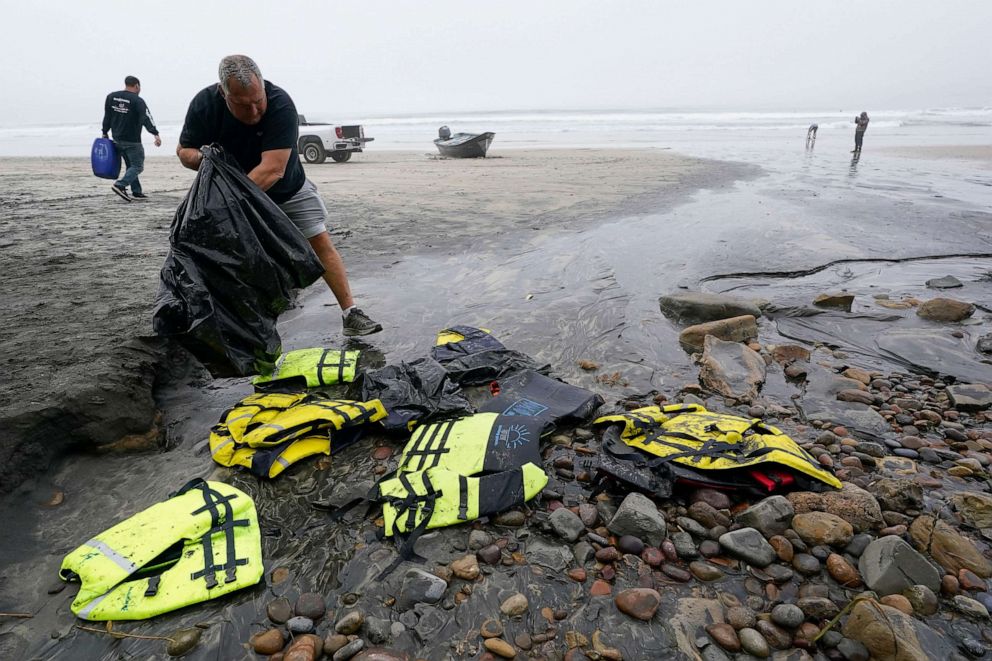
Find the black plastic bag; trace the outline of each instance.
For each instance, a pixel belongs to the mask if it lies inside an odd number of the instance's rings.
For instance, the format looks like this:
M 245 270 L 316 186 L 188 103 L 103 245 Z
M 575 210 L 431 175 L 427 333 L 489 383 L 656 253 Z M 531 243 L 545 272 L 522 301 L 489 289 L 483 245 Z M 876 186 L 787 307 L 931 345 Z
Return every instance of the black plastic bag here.
M 465 326 L 453 326 L 441 332 L 453 332 L 463 336 L 462 340 L 433 346 L 431 356 L 441 364 L 455 382 L 463 386 L 482 385 L 508 374 L 524 370 L 532 370 L 544 373 L 550 371 L 550 365 L 540 365 L 535 360 L 523 353 L 508 349 L 488 332 L 477 328 Z
M 424 422 L 434 417 L 471 413 L 473 409 L 457 384 L 450 380 L 446 371 L 440 364 L 429 358 L 420 358 L 410 363 L 402 362 L 398 365 L 390 365 L 378 370 L 365 372 L 361 377 L 362 399 L 366 402 L 376 398 L 381 401 L 388 415 L 379 422 L 388 430 L 408 432 L 410 421 Z
M 237 163 L 217 147 L 208 147 L 191 189 L 177 209 L 170 231 L 170 251 L 161 270 L 161 283 L 153 316 L 153 328 L 158 335 L 174 337 L 207 367 L 214 377 L 244 376 L 270 370 L 282 347 L 275 320 L 289 306 L 292 290 L 308 286 L 322 276 L 324 269 L 308 242 L 279 207 L 243 173 Z
M 589 418 L 604 401 L 600 395 L 584 389 L 546 376 L 531 370 L 522 372 L 498 380 L 499 394 L 479 407 L 480 412 L 495 412 L 507 415 L 542 417 L 554 424 L 581 422 Z

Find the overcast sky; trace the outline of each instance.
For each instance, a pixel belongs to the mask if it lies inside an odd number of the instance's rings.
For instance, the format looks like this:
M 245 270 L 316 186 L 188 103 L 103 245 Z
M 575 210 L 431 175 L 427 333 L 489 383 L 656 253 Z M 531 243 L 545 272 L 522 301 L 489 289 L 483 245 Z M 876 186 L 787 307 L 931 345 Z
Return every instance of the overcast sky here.
M 182 119 L 191 96 L 215 79 L 218 60 L 235 51 L 255 57 L 265 77 L 288 90 L 301 112 L 339 121 L 373 115 L 439 111 L 520 109 L 679 108 L 789 110 L 886 109 L 992 105 L 992 0 L 795 1 L 721 0 L 710 2 L 539 0 L 302 2 L 291 0 L 167 1 L 50 0 L 42 4 L 20 0 L 1 0 L 3 36 L 0 40 L 0 126 L 99 122 L 103 98 L 131 73 L 142 80 L 142 93 L 159 122 Z

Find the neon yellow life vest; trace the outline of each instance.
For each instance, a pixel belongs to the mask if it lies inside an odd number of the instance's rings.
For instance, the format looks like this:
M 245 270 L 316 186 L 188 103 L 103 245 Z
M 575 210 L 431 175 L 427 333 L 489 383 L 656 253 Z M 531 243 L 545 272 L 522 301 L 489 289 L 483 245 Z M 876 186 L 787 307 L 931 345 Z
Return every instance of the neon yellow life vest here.
M 215 598 L 257 583 L 263 575 L 261 540 L 254 503 L 246 494 L 228 484 L 195 480 L 168 499 L 134 515 L 91 539 L 65 557 L 59 575 L 64 580 L 80 580 L 81 588 L 70 607 L 81 620 L 135 620 L 147 618 Z
M 483 413 L 458 419 L 439 422 L 417 428 L 402 452 L 395 477 L 382 480 L 375 491 L 375 498 L 383 503 L 386 536 L 452 525 L 497 513 L 530 500 L 546 486 L 548 477 L 540 466 L 539 440 L 550 425 L 541 418 Z
M 834 475 L 820 467 L 816 460 L 779 429 L 755 419 L 750 420 L 734 416 L 710 412 L 700 405 L 690 404 L 676 404 L 663 407 L 651 406 L 597 419 L 593 424 L 622 423 L 621 440 L 628 445 L 648 453 L 701 470 L 721 470 L 751 467 L 768 462 L 775 463 L 800 472 L 838 489 L 842 486 Z
M 356 350 L 351 351 L 317 348 L 290 351 L 277 358 L 272 374 L 256 376 L 252 382 L 258 391 L 262 391 L 275 387 L 290 385 L 302 388 L 312 388 L 343 383 L 350 383 L 354 381 L 360 352 Z
M 317 454 L 330 455 L 333 449 L 340 449 L 356 438 L 362 424 L 386 418 L 386 411 L 379 400 L 364 402 L 328 399 L 306 394 L 272 394 L 252 394 L 224 413 L 220 421 L 211 431 L 209 442 L 212 459 L 223 466 L 244 466 L 260 477 L 273 478 L 298 461 Z

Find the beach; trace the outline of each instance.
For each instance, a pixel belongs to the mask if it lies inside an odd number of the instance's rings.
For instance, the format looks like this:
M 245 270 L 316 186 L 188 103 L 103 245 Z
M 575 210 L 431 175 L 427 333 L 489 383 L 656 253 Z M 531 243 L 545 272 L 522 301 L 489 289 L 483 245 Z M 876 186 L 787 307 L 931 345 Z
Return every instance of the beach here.
M 305 166 L 329 209 L 332 238 L 345 259 L 358 305 L 384 324 L 382 333 L 345 344 L 336 303 L 320 283 L 306 290 L 279 322 L 284 348 L 357 347 L 377 366 L 426 356 L 438 330 L 457 323 L 490 329 L 505 345 L 550 365 L 554 376 L 603 396 L 608 412 L 683 400 L 780 426 L 823 466 L 834 466 L 855 499 L 878 478 L 902 480 L 902 490 L 927 488 L 927 507 L 941 507 L 945 493 L 980 489 L 992 446 L 986 413 L 958 411 L 945 394 L 954 383 L 981 382 L 989 363 L 975 343 L 992 332 L 992 207 L 988 198 L 988 146 L 939 144 L 881 133 L 857 160 L 848 153 L 849 131 L 824 132 L 812 151 L 794 137 L 748 134 L 736 141 L 689 134 L 676 148 L 606 149 L 563 145 L 493 150 L 486 160 L 446 160 L 426 151 L 370 149 L 347 163 Z M 0 514 L 20 535 L 0 541 L 0 602 L 32 617 L 0 624 L 0 649 L 6 657 L 103 658 L 120 653 L 164 659 L 163 642 L 86 634 L 73 628 L 67 590 L 51 587 L 61 558 L 94 533 L 155 502 L 194 476 L 230 482 L 254 498 L 263 525 L 263 583 L 229 597 L 121 628 L 139 635 L 168 636 L 199 625 L 203 639 L 187 658 L 245 657 L 251 637 L 272 627 L 271 604 L 316 592 L 326 601 L 327 613 L 314 620 L 326 646 L 342 643 L 333 626 L 354 611 L 364 619 L 360 639 L 410 654 L 369 658 L 486 658 L 478 630 L 515 593 L 528 595 L 529 612 L 504 624 L 518 657 L 561 658 L 569 648 L 585 647 L 596 658 L 698 658 L 699 622 L 737 606 L 759 614 L 796 599 L 808 607 L 807 624 L 822 623 L 854 594 L 819 565 L 833 551 L 853 568 L 858 558 L 846 544 L 790 541 L 817 571 L 779 559 L 766 570 L 720 552 L 728 522 L 748 504 L 712 496 L 711 511 L 680 497 L 661 504 L 672 541 L 624 556 L 610 523 L 625 494 L 593 499 L 581 465 L 602 449 L 589 421 L 562 429 L 542 455 L 552 479 L 541 499 L 517 510 L 521 521 L 447 527 L 424 539 L 416 550 L 429 561 L 405 565 L 385 581 L 374 578 L 396 555 L 392 541 L 377 539 L 372 518 L 332 523 L 312 503 L 338 503 L 368 492 L 374 478 L 392 468 L 403 441 L 377 432 L 335 456 L 298 464 L 271 483 L 212 463 L 205 437 L 224 411 L 253 390 L 247 379 L 212 379 L 183 352 L 147 336 L 173 214 L 194 176 L 170 158 L 149 158 L 142 181 L 150 200 L 125 204 L 90 174 L 84 159 L 0 158 L 0 267 L 4 272 L 3 370 L 3 485 Z M 739 399 L 719 393 L 679 342 L 684 325 L 660 313 L 659 296 L 702 291 L 760 302 L 759 334 L 747 345 L 768 365 L 759 396 Z M 911 521 L 891 497 L 855 523 L 862 541 L 905 532 Z M 434 574 L 449 590 L 443 600 L 404 609 L 395 604 L 413 568 Z M 618 613 L 614 597 L 650 585 L 662 595 L 658 616 L 647 625 Z M 973 306 L 961 323 L 934 322 L 915 314 L 920 301 L 938 296 L 958 297 Z M 790 378 L 774 347 L 799 344 L 809 380 Z M 562 506 L 583 516 L 581 541 L 570 540 L 549 518 Z M 816 308 L 811 302 L 822 293 L 851 293 L 851 312 Z M 850 513 L 812 495 L 790 508 Z M 962 282 L 956 290 L 936 291 L 924 283 L 949 274 Z M 985 627 L 957 617 L 952 624 L 978 640 Z M 466 580 L 452 571 L 474 563 L 478 576 Z M 951 625 L 932 616 L 927 623 L 943 632 Z M 924 510 L 922 499 L 903 510 Z

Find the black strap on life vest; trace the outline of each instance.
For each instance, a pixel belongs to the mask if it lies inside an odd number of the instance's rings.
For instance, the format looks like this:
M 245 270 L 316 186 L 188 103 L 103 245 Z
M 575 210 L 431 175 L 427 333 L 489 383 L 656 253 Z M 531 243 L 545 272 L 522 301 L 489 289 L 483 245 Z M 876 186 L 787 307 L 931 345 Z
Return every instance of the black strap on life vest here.
M 383 580 L 401 563 L 406 560 L 417 560 L 421 562 L 425 560 L 417 555 L 414 550 L 415 543 L 426 530 L 433 515 L 435 503 L 444 493 L 434 488 L 427 473 L 419 473 L 426 491 L 423 495 L 416 494 L 407 474 L 399 473 L 398 478 L 408 494 L 404 497 L 385 497 L 385 501 L 397 510 L 393 526 L 393 536 L 402 543 L 398 550 L 398 556 L 376 579 Z M 407 517 L 406 528 L 409 532 L 405 537 L 399 527 L 399 522 L 405 513 Z M 416 523 L 418 512 L 421 516 L 421 521 Z
M 468 490 L 468 484 L 467 477 L 463 475 L 459 475 L 459 507 L 458 520 L 467 520 Z
M 435 467 L 439 464 L 443 454 L 450 452 L 450 448 L 445 446 L 456 421 L 446 421 L 433 425 L 432 433 L 422 449 L 420 449 L 421 442 L 426 435 L 426 427 L 413 446 L 405 456 L 403 468 L 407 468 L 411 471 L 418 471 Z M 411 460 L 419 456 L 419 465 L 415 468 L 410 466 Z M 433 461 L 429 466 L 424 466 L 429 458 Z M 435 446 L 433 442 L 440 437 Z
M 345 351 L 339 350 L 325 349 L 317 363 L 317 376 L 318 380 L 321 384 L 325 384 L 323 373 L 325 368 L 333 367 L 337 368 L 337 376 L 336 383 L 342 383 L 344 378 L 344 369 L 347 363 Z M 328 361 L 329 356 L 337 354 L 337 362 Z
M 204 569 L 190 575 L 192 579 L 204 578 L 208 590 L 217 586 L 215 572 L 225 570 L 225 582 L 230 583 L 236 581 L 236 567 L 248 564 L 249 560 L 236 558 L 236 550 L 234 540 L 234 527 L 247 527 L 249 523 L 248 519 L 233 520 L 233 509 L 229 501 L 240 496 L 234 494 L 226 496 L 211 488 L 202 480 L 195 484 L 190 483 L 183 489 L 196 488 L 201 491 L 205 502 L 203 506 L 190 513 L 194 516 L 204 512 L 209 512 L 211 519 L 211 527 L 201 538 L 204 556 Z M 212 535 L 223 532 L 226 545 L 225 563 L 219 565 L 214 563 Z

